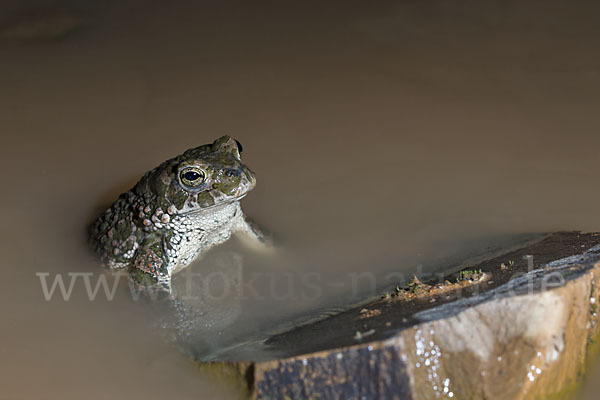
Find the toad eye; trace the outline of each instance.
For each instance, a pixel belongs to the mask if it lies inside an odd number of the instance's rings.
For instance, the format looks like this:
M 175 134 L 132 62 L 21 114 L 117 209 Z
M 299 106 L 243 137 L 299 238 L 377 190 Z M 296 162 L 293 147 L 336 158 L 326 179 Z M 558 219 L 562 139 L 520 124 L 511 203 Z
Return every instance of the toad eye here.
M 204 182 L 205 178 L 205 173 L 202 169 L 195 167 L 187 167 L 182 169 L 179 173 L 179 178 L 182 184 L 186 186 L 192 187 L 196 187 L 200 185 Z
M 240 153 L 240 156 L 243 151 L 243 147 L 239 141 L 234 139 L 236 143 L 239 155 Z

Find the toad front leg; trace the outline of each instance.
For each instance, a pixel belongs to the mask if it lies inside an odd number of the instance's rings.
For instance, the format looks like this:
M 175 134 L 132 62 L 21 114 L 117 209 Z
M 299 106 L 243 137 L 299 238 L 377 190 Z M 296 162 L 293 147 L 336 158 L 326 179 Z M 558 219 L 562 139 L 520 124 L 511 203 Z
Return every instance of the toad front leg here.
M 170 276 L 167 258 L 164 249 L 162 237 L 155 236 L 145 240 L 141 246 L 137 250 L 130 273 L 132 279 L 137 283 L 146 286 L 158 283 L 168 283 Z
M 241 233 L 240 237 L 242 238 L 245 244 L 256 250 L 267 251 L 272 251 L 274 248 L 273 240 L 271 235 L 263 230 L 260 226 L 253 221 L 242 214 L 235 222 L 233 231 Z

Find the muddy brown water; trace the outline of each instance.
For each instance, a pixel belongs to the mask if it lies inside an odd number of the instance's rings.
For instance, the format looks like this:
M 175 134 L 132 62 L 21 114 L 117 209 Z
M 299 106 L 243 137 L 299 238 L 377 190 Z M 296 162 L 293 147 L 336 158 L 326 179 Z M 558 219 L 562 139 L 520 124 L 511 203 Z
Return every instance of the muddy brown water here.
M 84 5 L 76 1 L 5 1 L 0 7 L 0 101 L 3 237 L 0 342 L 0 398 L 33 398 L 51 393 L 57 398 L 133 397 L 236 398 L 230 384 L 199 373 L 178 346 L 200 357 L 218 358 L 219 350 L 241 339 L 259 337 L 268 328 L 311 312 L 328 313 L 386 287 L 402 274 L 433 272 L 495 248 L 512 245 L 521 233 L 561 230 L 598 231 L 598 175 L 600 59 L 597 50 L 600 28 L 596 20 L 598 6 L 587 2 L 534 2 L 382 2 L 370 7 L 361 2 L 273 4 L 114 1 Z M 100 270 L 86 248 L 85 228 L 98 212 L 146 171 L 167 158 L 227 133 L 244 143 L 246 163 L 257 173 L 258 185 L 242 202 L 247 214 L 274 233 L 283 250 L 274 255 L 256 254 L 234 240 L 192 267 L 199 275 L 191 287 L 207 296 L 185 296 L 186 283 L 178 292 L 187 300 L 167 323 L 154 307 L 133 299 L 124 279 L 118 281 L 112 301 L 101 290 L 91 302 L 84 282 L 93 287 L 103 275 L 111 285 L 119 278 Z M 74 284 L 69 301 L 56 292 L 47 302 L 41 281 L 51 284 L 57 275 Z M 201 287 L 212 271 L 210 286 Z

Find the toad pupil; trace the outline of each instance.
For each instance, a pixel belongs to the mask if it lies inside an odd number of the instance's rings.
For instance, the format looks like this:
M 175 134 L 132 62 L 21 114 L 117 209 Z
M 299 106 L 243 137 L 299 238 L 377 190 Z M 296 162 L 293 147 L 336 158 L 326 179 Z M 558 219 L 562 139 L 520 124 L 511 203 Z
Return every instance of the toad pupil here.
M 202 176 L 197 172 L 193 171 L 189 171 L 184 174 L 184 178 L 189 181 L 194 181 L 200 178 Z

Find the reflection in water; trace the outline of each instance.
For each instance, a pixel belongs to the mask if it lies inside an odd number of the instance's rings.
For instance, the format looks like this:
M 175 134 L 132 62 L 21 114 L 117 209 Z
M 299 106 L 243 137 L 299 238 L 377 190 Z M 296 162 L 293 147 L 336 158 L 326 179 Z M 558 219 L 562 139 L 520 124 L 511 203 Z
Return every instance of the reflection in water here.
M 545 235 L 514 235 L 510 236 L 480 238 L 470 246 L 478 249 L 460 248 L 437 259 L 432 258 L 412 269 L 347 271 L 343 274 L 312 271 L 304 272 L 299 260 L 294 261 L 283 252 L 254 254 L 240 246 L 237 237 L 221 248 L 213 250 L 180 273 L 174 275 L 168 296 L 154 288 L 149 288 L 146 297 L 158 311 L 161 328 L 165 329 L 166 336 L 194 358 L 201 360 L 269 360 L 283 355 L 264 343 L 269 334 L 275 334 L 291 326 L 307 322 L 337 312 L 350 305 L 376 297 L 391 286 L 406 285 L 416 273 L 423 279 L 443 279 L 431 271 L 442 271 L 449 266 L 471 265 L 514 246 L 541 239 Z
M 213 4 L 145 2 L 134 0 L 85 5 L 70 0 L 5 1 L 0 9 L 2 62 L 0 66 L 0 120 L 3 132 L 0 161 L 3 186 L 3 288 L 1 295 L 2 334 L 0 384 L 6 396 L 35 397 L 51 391 L 62 398 L 80 398 L 90 392 L 189 397 L 200 392 L 216 398 L 232 395 L 213 379 L 196 374 L 186 359 L 164 342 L 154 327 L 159 309 L 132 300 L 128 286 L 120 283 L 112 302 L 102 297 L 89 302 L 84 284 L 75 283 L 69 302 L 57 296 L 46 302 L 37 274 L 92 273 L 92 287 L 101 272 L 87 250 L 84 232 L 97 213 L 147 170 L 185 149 L 229 133 L 245 144 L 245 160 L 257 174 L 257 188 L 244 199 L 244 208 L 251 217 L 274 232 L 284 250 L 273 258 L 252 254 L 234 240 L 197 263 L 190 271 L 236 269 L 241 255 L 242 285 L 257 292 L 238 304 L 227 299 L 177 304 L 185 322 L 196 321 L 189 330 L 165 319 L 165 324 L 180 345 L 185 334 L 197 354 L 206 356 L 242 337 L 252 340 L 274 321 L 298 318 L 321 306 L 326 310 L 360 298 L 372 287 L 368 277 L 353 286 L 352 274 L 370 273 L 382 287 L 389 273 L 429 272 L 480 254 L 514 234 L 566 229 L 599 230 L 597 207 L 598 91 L 600 84 L 596 4 L 582 6 L 556 1 L 469 2 L 458 5 L 445 2 L 384 2 L 367 9 L 362 2 L 253 5 L 231 2 Z M 56 37 L 35 29 L 46 14 L 56 24 L 64 14 L 79 22 Z M 214 314 L 189 315 L 203 308 Z

